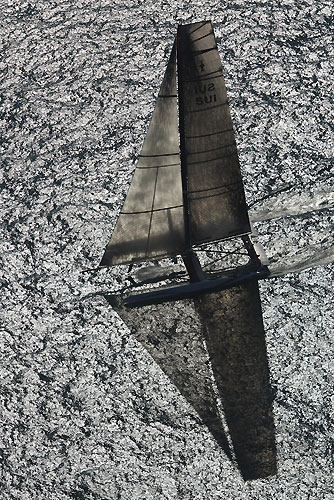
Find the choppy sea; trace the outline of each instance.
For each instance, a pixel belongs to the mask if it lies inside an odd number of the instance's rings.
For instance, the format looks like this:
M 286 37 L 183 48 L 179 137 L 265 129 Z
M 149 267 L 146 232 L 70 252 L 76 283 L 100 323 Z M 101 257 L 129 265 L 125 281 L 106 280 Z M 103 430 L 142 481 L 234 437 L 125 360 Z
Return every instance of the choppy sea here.
M 7 500 L 128 499 L 143 500 L 266 499 L 331 500 L 332 365 L 333 293 L 333 65 L 332 8 L 331 1 L 299 0 L 264 1 L 251 0 L 203 1 L 75 0 L 1 1 L 0 117 L 1 121 L 1 257 L 2 263 L 1 398 L 1 451 L 2 455 L 1 498 Z M 85 272 L 98 265 L 120 211 L 150 119 L 178 24 L 204 20 L 212 20 L 223 65 L 250 215 L 270 259 L 274 279 L 261 282 L 260 287 L 272 389 L 278 459 L 278 476 L 245 483 L 191 406 L 101 295 L 121 280 L 122 271 Z

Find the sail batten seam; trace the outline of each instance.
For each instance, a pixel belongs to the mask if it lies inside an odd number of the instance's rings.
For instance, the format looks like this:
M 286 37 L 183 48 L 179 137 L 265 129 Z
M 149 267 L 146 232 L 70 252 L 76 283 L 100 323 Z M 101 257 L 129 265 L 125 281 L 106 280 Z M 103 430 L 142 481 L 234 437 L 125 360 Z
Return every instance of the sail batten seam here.
M 213 30 L 210 31 L 210 32 L 205 35 L 202 35 L 204 36 L 198 38 L 195 40 L 190 40 L 190 43 L 194 43 L 198 42 L 198 41 L 203 39 L 211 35 L 213 35 Z
M 191 152 L 187 152 L 188 155 L 201 154 L 209 152 L 216 151 L 223 148 L 236 146 L 235 140 L 234 142 L 224 145 L 214 148 L 204 150 L 200 151 Z
M 204 54 L 213 50 L 215 50 L 218 48 L 215 46 L 207 49 L 205 49 L 193 51 L 193 54 L 196 55 L 200 55 Z
M 214 71 L 207 73 L 206 73 L 200 77 L 188 78 L 190 79 L 184 79 L 185 84 L 186 83 L 194 81 L 203 81 L 208 79 L 212 79 L 220 77 L 223 77 L 223 74 L 215 76 L 213 76 L 209 78 L 203 78 L 210 75 L 214 75 L 215 73 L 220 72 L 222 73 L 222 67 L 220 67 L 220 68 Z
M 121 212 L 121 215 L 132 215 L 149 213 L 154 212 L 162 211 L 171 209 L 182 208 L 184 204 L 180 204 L 182 205 L 172 206 L 166 207 L 157 209 L 140 211 L 130 212 Z
M 196 190 L 189 190 L 188 193 L 197 193 L 211 191 L 220 189 L 231 186 L 236 185 L 242 183 L 242 182 L 241 178 L 240 180 L 230 183 L 215 187 L 206 189 Z
M 141 169 L 146 169 L 159 168 L 163 168 L 175 166 L 180 166 L 180 165 L 179 161 L 178 163 L 169 164 L 165 165 L 161 165 L 147 166 L 137 166 L 136 168 L 140 170 Z
M 230 128 L 223 130 L 216 132 L 215 132 L 208 134 L 204 134 L 193 136 L 186 136 L 187 139 L 193 139 L 198 138 L 207 137 L 220 134 L 231 131 L 233 131 L 233 128 Z
M 206 25 L 210 23 L 207 21 L 205 21 L 205 22 L 196 28 L 192 31 L 189 31 L 188 34 L 191 35 L 202 28 Z
M 144 158 L 158 157 L 167 156 L 173 156 L 181 154 L 178 152 L 175 153 L 158 154 L 150 155 L 144 155 L 140 154 L 139 157 Z
M 212 162 L 229 157 L 235 155 L 237 158 L 237 151 L 230 153 L 219 157 L 206 160 L 202 160 L 194 162 L 188 162 L 188 165 L 194 165 L 204 163 Z
M 192 202 L 204 199 L 211 198 L 218 196 L 222 196 L 222 195 L 240 190 L 240 192 L 243 191 L 243 187 L 242 182 L 239 182 L 237 187 L 217 193 L 204 196 L 197 197 L 193 197 L 189 200 Z

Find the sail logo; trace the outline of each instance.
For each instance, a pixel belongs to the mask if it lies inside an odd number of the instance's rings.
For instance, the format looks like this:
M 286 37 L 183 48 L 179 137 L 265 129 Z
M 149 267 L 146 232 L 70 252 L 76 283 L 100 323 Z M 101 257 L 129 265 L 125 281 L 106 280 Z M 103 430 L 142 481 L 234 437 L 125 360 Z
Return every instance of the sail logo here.
M 196 97 L 196 104 L 198 105 L 209 104 L 215 102 L 216 102 L 215 84 L 212 82 L 208 83 L 201 83 L 197 84 L 194 88 L 194 90 Z

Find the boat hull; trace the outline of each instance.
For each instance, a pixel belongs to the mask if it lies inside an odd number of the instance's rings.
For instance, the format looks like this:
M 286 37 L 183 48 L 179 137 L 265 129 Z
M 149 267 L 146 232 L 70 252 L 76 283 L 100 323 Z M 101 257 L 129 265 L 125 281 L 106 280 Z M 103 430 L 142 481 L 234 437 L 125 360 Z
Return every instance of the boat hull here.
M 208 293 L 224 290 L 238 285 L 247 281 L 263 279 L 269 276 L 269 272 L 268 267 L 264 266 L 256 270 L 232 277 L 226 277 L 214 279 L 206 279 L 193 283 L 187 283 L 172 287 L 137 294 L 129 296 L 123 300 L 123 305 L 129 308 L 145 306 L 146 305 L 159 304 L 165 302 L 185 299 L 189 299 Z

